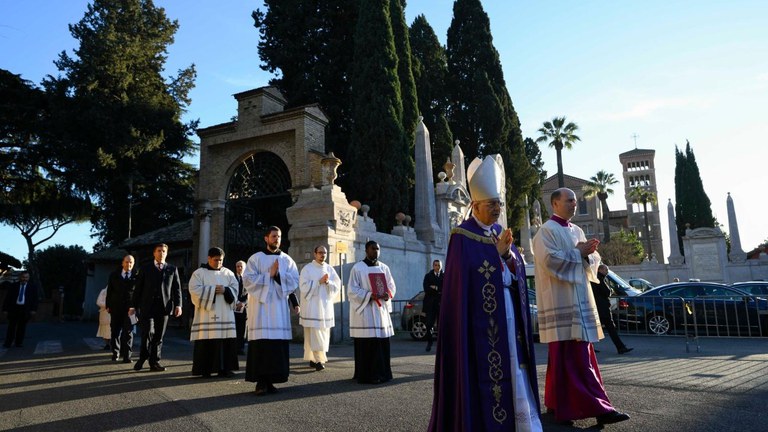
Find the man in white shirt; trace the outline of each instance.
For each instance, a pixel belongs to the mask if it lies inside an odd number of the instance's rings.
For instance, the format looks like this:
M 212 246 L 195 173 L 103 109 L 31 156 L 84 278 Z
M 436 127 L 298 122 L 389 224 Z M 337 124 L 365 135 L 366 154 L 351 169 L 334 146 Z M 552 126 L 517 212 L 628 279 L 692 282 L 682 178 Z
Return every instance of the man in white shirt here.
M 341 282 L 334 268 L 326 262 L 327 250 L 324 246 L 317 246 L 314 250 L 314 260 L 303 267 L 299 279 L 301 296 L 300 300 L 302 305 L 300 323 L 304 328 L 304 360 L 309 360 L 309 366 L 319 371 L 324 369 L 327 358 L 326 354 L 329 349 L 331 329 L 335 325 L 334 306 L 334 301 L 340 292 Z

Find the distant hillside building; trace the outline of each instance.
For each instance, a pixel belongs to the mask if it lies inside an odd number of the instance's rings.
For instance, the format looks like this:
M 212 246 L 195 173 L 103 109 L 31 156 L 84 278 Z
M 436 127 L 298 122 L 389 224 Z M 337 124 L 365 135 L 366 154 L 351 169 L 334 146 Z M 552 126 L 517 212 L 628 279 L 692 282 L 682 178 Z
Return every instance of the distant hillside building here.
M 629 196 L 629 192 L 637 186 L 650 190 L 658 197 L 657 185 L 655 173 L 655 150 L 645 149 L 634 149 L 619 155 L 619 159 L 622 165 L 627 213 L 627 224 L 630 230 L 636 232 L 645 249 L 647 243 L 645 237 L 646 233 L 643 210 L 643 205 L 633 203 Z M 650 232 L 652 253 L 659 262 L 663 262 L 665 255 L 663 250 L 662 233 L 660 222 L 660 214 L 658 204 L 647 203 L 647 210 L 648 221 Z
M 621 163 L 624 183 L 624 194 L 626 205 L 626 210 L 610 209 L 609 220 L 609 228 L 612 234 L 622 229 L 635 232 L 645 248 L 646 246 L 643 210 L 642 204 L 634 204 L 629 197 L 629 192 L 636 186 L 641 186 L 657 194 L 654 159 L 656 150 L 635 149 L 618 155 Z M 588 199 L 584 198 L 583 186 L 589 181 L 565 174 L 565 187 L 572 189 L 576 194 L 578 205 L 577 211 L 572 221 L 583 229 L 587 238 L 595 237 L 603 239 L 603 218 L 602 209 L 597 198 Z M 651 237 L 652 252 L 659 262 L 664 262 L 664 257 L 658 204 L 648 203 L 647 208 Z M 558 188 L 557 174 L 545 179 L 541 189 L 542 197 L 548 215 L 553 214 L 549 198 L 552 192 Z

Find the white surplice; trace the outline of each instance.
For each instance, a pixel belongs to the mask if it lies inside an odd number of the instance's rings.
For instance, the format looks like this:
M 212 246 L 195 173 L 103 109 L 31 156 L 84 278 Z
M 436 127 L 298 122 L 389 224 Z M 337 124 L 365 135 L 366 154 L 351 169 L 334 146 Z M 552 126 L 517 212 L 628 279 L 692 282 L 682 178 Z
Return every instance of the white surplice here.
M 238 282 L 233 272 L 225 267 L 218 270 L 213 270 L 206 268 L 198 268 L 193 272 L 189 284 L 190 298 L 195 307 L 195 311 L 190 336 L 190 341 L 202 340 L 236 338 L 236 331 L 234 313 L 235 301 L 227 304 L 224 294 L 215 294 L 215 285 L 222 285 L 236 300 L 238 288 Z
M 394 298 L 397 289 L 388 266 L 380 262 L 375 266 L 368 266 L 363 260 L 354 265 L 350 274 L 348 293 L 350 308 L 350 336 L 354 338 L 385 338 L 393 336 L 394 332 L 390 314 L 392 306 L 390 301 L 379 300 L 381 307 L 371 298 L 372 291 L 369 277 L 369 273 L 379 273 L 384 274 L 391 297 Z
M 291 340 L 292 337 L 288 299 L 289 294 L 299 287 L 299 277 L 297 267 L 292 258 L 283 252 L 279 254 L 266 254 L 261 251 L 249 257 L 243 276 L 244 289 L 248 292 L 247 317 L 247 326 L 248 340 L 271 339 Z M 280 278 L 280 283 L 270 277 L 269 271 L 276 259 L 278 263 L 278 270 Z
M 571 340 L 579 340 L 595 342 L 603 338 L 590 281 L 599 282 L 595 275 L 601 258 L 596 251 L 584 259 L 576 246 L 577 242 L 585 242 L 586 238 L 580 227 L 570 224 L 567 228 L 552 220 L 548 220 L 540 227 L 533 240 L 539 328 L 541 343 Z

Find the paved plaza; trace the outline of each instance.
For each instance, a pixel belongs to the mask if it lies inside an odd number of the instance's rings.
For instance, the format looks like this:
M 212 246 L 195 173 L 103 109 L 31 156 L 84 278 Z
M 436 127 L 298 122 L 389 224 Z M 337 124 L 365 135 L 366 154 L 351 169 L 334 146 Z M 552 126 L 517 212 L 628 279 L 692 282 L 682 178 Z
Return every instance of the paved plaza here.
M 244 356 L 239 374 L 233 379 L 191 377 L 191 346 L 181 329 L 169 328 L 163 351 L 167 372 L 134 372 L 130 365 L 111 362 L 101 340 L 95 337 L 96 323 L 31 323 L 25 347 L 0 351 L 0 430 L 29 431 L 235 431 L 425 431 L 430 412 L 434 355 L 424 352 L 424 345 L 401 333 L 392 340 L 393 381 L 383 385 L 358 385 L 351 379 L 353 368 L 351 341 L 331 346 L 327 370 L 316 372 L 302 360 L 302 345 L 291 344 L 291 375 L 278 394 L 259 398 L 253 394 L 254 384 L 243 381 Z M 623 336 L 627 344 L 635 349 L 630 355 L 618 356 L 609 341 L 597 344 L 602 375 L 613 404 L 633 417 L 629 422 L 604 427 L 614 431 L 768 431 L 764 418 L 768 396 L 768 339 L 701 339 L 699 352 L 694 340 L 687 353 L 684 337 Z M 551 416 L 543 415 L 545 431 L 596 430 L 594 419 L 580 420 L 572 428 L 554 424 Z M 546 345 L 537 344 L 540 395 L 543 401 L 543 377 L 546 367 Z

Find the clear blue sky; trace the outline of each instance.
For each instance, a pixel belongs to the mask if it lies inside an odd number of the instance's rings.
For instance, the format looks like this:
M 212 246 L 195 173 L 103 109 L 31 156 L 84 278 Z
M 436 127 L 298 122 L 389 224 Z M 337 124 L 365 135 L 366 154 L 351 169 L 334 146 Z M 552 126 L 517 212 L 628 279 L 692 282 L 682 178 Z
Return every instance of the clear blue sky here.
M 495 46 L 499 52 L 511 98 L 520 117 L 525 136 L 535 138 L 542 122 L 563 115 L 579 125 L 581 142 L 563 155 L 565 173 L 587 179 L 603 168 L 622 180 L 618 154 L 636 147 L 631 136 L 637 133 L 637 148 L 656 149 L 656 169 L 666 258 L 669 254 L 666 203 L 671 198 L 674 204 L 674 148 L 691 142 L 715 216 L 728 232 L 726 198 L 729 191 L 735 202 L 742 245 L 747 252 L 768 237 L 768 231 L 760 222 L 768 210 L 767 200 L 753 197 L 762 183 L 768 131 L 768 31 L 765 24 L 768 2 L 739 0 L 661 1 L 485 1 L 484 6 L 490 18 Z M 174 45 L 169 48 L 168 75 L 194 62 L 199 73 L 187 119 L 199 119 L 202 128 L 227 121 L 237 113 L 232 94 L 265 85 L 271 76 L 260 69 L 257 49 L 258 35 L 250 15 L 262 2 L 239 0 L 155 0 L 181 26 Z M 70 51 L 76 46 L 66 26 L 83 18 L 87 0 L 0 0 L 0 66 L 38 84 L 45 75 L 58 73 L 52 62 L 62 50 Z M 409 0 L 406 11 L 409 25 L 417 14 L 424 14 L 443 43 L 452 17 L 452 0 Z M 79 244 L 90 251 L 94 242 L 89 236 L 90 225 L 70 226 L 41 247 L 56 244 Z M 23 238 L 11 228 L 0 226 L 0 250 L 23 259 L 27 253 Z M 609 202 L 611 210 L 625 209 L 621 182 Z M 542 148 L 548 174 L 557 172 L 553 149 Z

